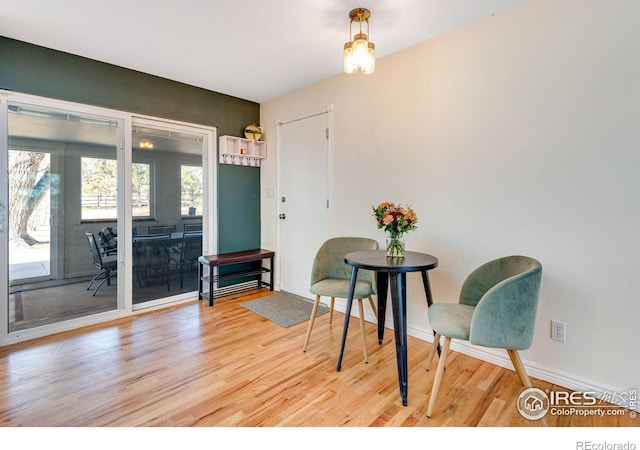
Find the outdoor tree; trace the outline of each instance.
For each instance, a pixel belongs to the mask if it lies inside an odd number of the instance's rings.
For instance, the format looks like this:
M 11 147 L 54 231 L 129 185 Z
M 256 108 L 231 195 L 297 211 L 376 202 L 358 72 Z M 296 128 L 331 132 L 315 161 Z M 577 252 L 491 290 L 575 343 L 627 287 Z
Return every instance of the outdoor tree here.
M 40 203 L 50 189 L 50 176 L 49 163 L 46 153 L 19 151 L 9 151 L 9 163 L 8 176 L 10 181 L 9 186 L 9 224 L 9 239 L 13 240 L 19 245 L 26 245 L 30 246 L 40 243 L 29 234 L 29 220 Z
M 181 168 L 182 194 L 182 206 L 183 210 L 191 206 L 202 205 L 202 166 L 191 166 L 183 165 Z
M 117 181 L 117 160 L 106 159 L 82 157 L 82 179 L 83 213 L 88 209 L 101 210 L 109 217 L 115 217 L 116 211 Z M 131 175 L 132 199 L 132 205 L 134 209 L 134 215 L 149 215 L 149 199 L 150 165 L 146 163 L 133 163 Z
M 98 197 L 96 207 L 102 207 L 101 202 L 107 197 L 115 197 L 117 194 L 117 165 L 115 160 L 92 158 L 82 158 L 82 192 L 84 196 L 91 195 Z
M 148 206 L 149 198 L 149 166 L 146 164 L 138 164 L 134 163 L 132 166 L 132 188 L 133 204 L 139 208 L 144 206 Z

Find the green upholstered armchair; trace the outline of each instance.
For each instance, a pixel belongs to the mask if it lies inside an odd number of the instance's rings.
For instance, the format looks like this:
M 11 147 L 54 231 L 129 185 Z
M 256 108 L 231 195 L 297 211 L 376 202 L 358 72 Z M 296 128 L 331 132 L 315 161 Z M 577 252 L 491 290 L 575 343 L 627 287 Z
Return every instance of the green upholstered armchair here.
M 529 348 L 533 337 L 542 270 L 541 264 L 537 260 L 524 256 L 507 256 L 489 262 L 479 267 L 468 276 L 462 287 L 458 303 L 435 303 L 428 309 L 429 323 L 436 334 L 428 360 L 429 367 L 441 336 L 445 337 L 426 415 L 431 417 L 445 366 L 446 358 L 452 338 L 468 341 L 473 344 L 489 347 L 506 349 L 522 384 L 527 387 L 532 386 L 517 351 Z
M 350 280 L 352 269 L 344 261 L 345 255 L 353 251 L 375 250 L 379 249 L 378 242 L 372 239 L 357 237 L 337 237 L 325 241 L 317 252 L 312 268 L 310 292 L 316 296 L 309 323 L 303 350 L 306 352 L 311 334 L 320 299 L 323 296 L 330 297 L 330 313 L 329 322 L 331 323 L 333 315 L 335 298 L 348 298 Z M 376 284 L 375 272 L 364 270 L 360 270 L 357 277 L 354 294 L 354 298 L 358 299 L 360 322 L 365 362 L 368 361 L 364 323 L 364 313 L 362 299 L 367 297 L 377 319 L 377 311 L 371 295 L 375 294 Z M 350 310 L 345 313 L 350 314 Z

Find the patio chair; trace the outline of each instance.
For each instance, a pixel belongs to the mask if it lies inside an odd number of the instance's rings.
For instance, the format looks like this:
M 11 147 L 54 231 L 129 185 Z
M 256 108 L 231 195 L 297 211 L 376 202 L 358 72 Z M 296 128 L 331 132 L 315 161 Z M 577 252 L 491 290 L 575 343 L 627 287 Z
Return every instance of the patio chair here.
M 108 286 L 111 285 L 111 278 L 117 269 L 117 254 L 113 252 L 113 249 L 102 250 L 99 248 L 94 235 L 92 232 L 84 232 L 88 240 L 91 254 L 93 259 L 93 265 L 99 269 L 99 273 L 92 278 L 87 288 L 89 291 L 92 287 L 93 283 L 98 283 L 92 295 L 95 296 L 101 286 L 106 282 Z M 97 282 L 102 275 L 103 279 L 101 281 Z
M 184 227 L 184 232 L 199 231 L 201 232 L 202 230 L 202 223 L 186 223 L 182 226 Z
M 170 290 L 169 271 L 169 259 L 168 250 L 171 244 L 170 234 L 135 236 L 133 239 L 133 273 L 141 288 L 147 287 L 152 280 L 160 279 L 160 283 L 167 283 L 167 289 Z
M 148 227 L 148 231 L 149 235 L 153 235 L 166 234 L 175 233 L 177 230 L 176 225 L 153 225 Z

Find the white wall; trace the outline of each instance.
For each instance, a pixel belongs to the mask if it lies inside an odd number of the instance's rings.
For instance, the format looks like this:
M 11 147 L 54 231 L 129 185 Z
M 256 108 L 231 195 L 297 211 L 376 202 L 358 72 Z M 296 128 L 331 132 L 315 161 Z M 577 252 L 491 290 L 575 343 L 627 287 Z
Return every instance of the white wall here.
M 571 388 L 594 387 L 621 391 L 639 384 L 638 316 L 640 301 L 636 282 L 640 271 L 640 65 L 640 2 L 619 0 L 597 1 L 535 0 L 377 61 L 376 73 L 370 76 L 343 74 L 262 104 L 261 115 L 269 152 L 262 168 L 262 246 L 277 249 L 277 198 L 266 196 L 267 188 L 277 187 L 275 121 L 331 104 L 335 106 L 333 190 L 333 235 L 361 235 L 385 241 L 371 216 L 371 206 L 384 200 L 412 204 L 419 217 L 419 229 L 407 235 L 407 248 L 437 255 L 441 265 L 430 273 L 435 301 L 455 301 L 464 278 L 473 268 L 493 258 L 510 254 L 525 254 L 539 259 L 544 268 L 536 331 L 532 348 L 521 353 L 531 375 Z M 431 339 L 420 277 L 412 273 L 409 277 L 409 333 L 427 340 Z M 567 342 L 561 343 L 550 340 L 550 319 L 567 322 Z M 500 352 L 477 353 L 471 346 L 456 349 L 508 366 Z

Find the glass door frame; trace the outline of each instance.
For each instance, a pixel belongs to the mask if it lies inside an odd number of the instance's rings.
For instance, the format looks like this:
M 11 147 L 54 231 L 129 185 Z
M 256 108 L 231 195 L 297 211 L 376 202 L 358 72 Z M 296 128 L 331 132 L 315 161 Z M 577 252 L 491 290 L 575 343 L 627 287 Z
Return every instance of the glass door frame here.
M 9 190 L 8 182 L 0 182 L 0 327 L 0 346 L 6 345 L 128 316 L 140 311 L 166 307 L 167 302 L 150 305 L 143 305 L 134 308 L 132 297 L 133 275 L 131 269 L 132 263 L 132 237 L 131 182 L 132 156 L 132 120 L 151 121 L 173 127 L 184 127 L 207 135 L 207 145 L 202 155 L 203 173 L 203 254 L 216 253 L 218 245 L 216 229 L 217 221 L 217 129 L 213 127 L 134 114 L 117 110 L 8 91 L 0 90 L 0 173 L 8 174 L 8 106 L 16 102 L 46 108 L 68 110 L 84 114 L 111 118 L 117 121 L 118 127 L 117 149 L 118 173 L 117 211 L 119 231 L 124 237 L 118 239 L 126 244 L 118 247 L 118 265 L 117 306 L 116 310 L 9 333 L 8 326 L 9 315 L 8 306 L 9 299 L 8 256 L 9 245 L 8 220 Z M 193 295 L 186 294 L 170 299 L 171 304 L 175 304 L 193 301 Z
M 204 255 L 216 253 L 218 247 L 215 229 L 217 222 L 217 183 L 211 181 L 217 179 L 217 161 L 216 157 L 217 129 L 188 123 L 135 114 L 131 116 L 128 138 L 131 139 L 133 126 L 140 126 L 207 135 L 207 141 L 202 156 L 203 178 L 203 207 L 202 222 L 203 232 L 202 251 Z M 169 303 L 174 304 L 193 300 L 193 294 L 197 295 L 197 291 L 149 301 L 139 304 L 132 304 L 133 311 L 145 310 L 149 308 L 165 305 Z M 125 226 L 127 236 L 133 236 L 133 224 L 132 209 L 128 207 Z M 127 286 L 127 293 L 126 298 L 133 302 L 133 285 L 129 282 Z M 127 251 L 127 259 L 125 264 L 129 267 L 133 267 L 132 250 Z M 126 181 L 127 199 L 131 199 L 131 183 L 130 178 Z M 128 163 L 132 165 L 132 152 L 129 151 Z M 126 172 L 131 175 L 131 166 Z M 131 149 L 132 143 L 127 147 Z M 128 238 L 127 242 L 133 240 Z

